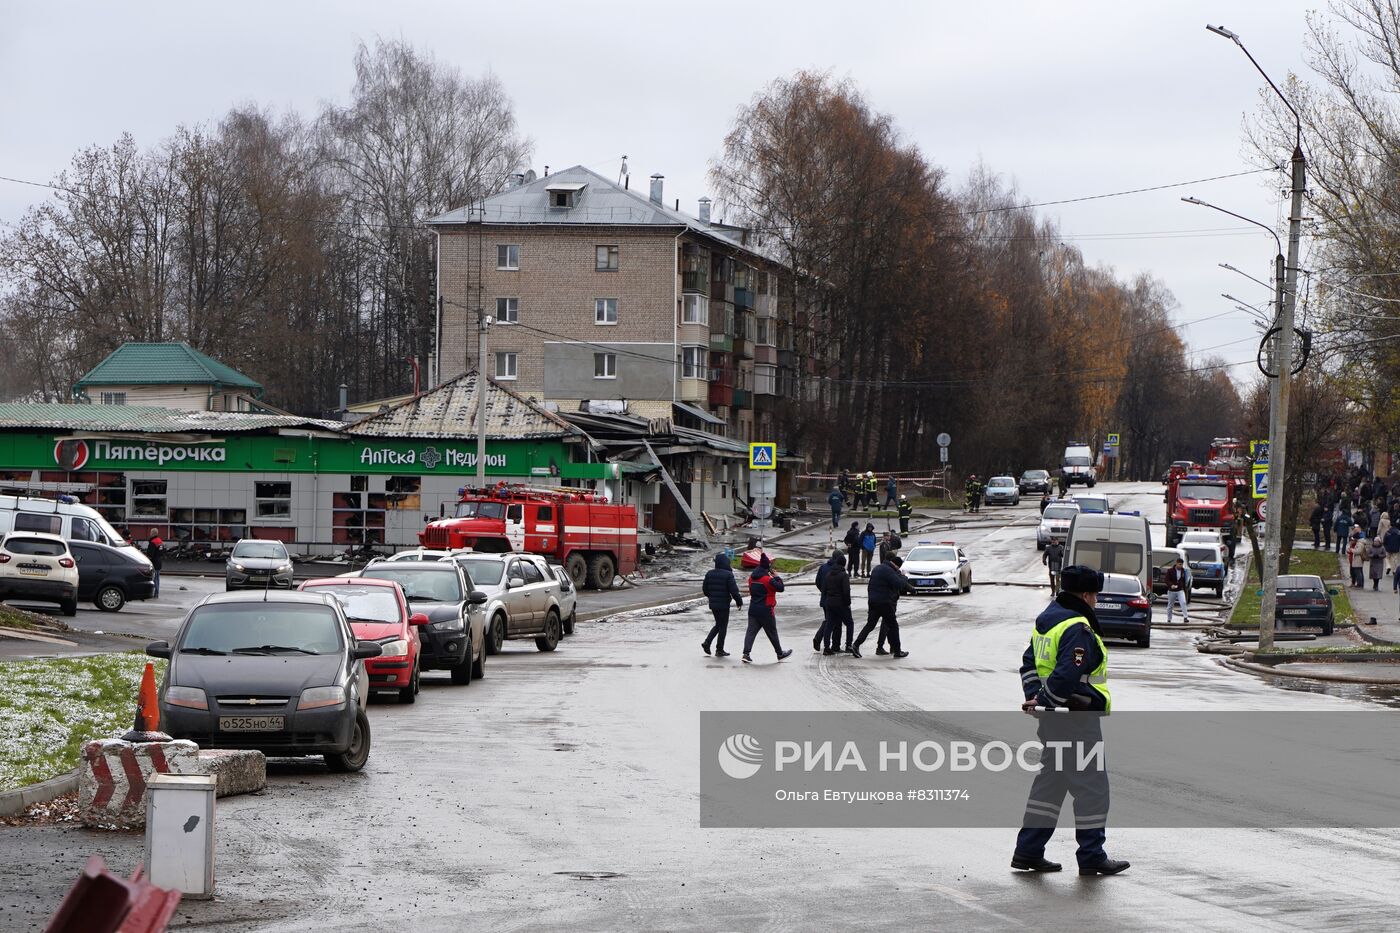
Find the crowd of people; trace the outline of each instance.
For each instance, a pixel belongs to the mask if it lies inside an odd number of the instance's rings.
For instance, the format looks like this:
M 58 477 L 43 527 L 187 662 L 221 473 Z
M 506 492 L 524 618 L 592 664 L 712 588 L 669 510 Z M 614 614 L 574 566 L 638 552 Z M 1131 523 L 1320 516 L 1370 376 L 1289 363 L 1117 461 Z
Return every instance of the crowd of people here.
M 1369 577 L 1373 590 L 1378 590 L 1384 579 L 1389 575 L 1393 592 L 1400 593 L 1400 576 L 1395 572 L 1400 565 L 1400 485 L 1358 469 L 1327 478 L 1316 486 L 1316 502 L 1309 516 L 1314 548 L 1332 550 L 1346 557 L 1352 588 L 1364 588 Z
M 813 649 L 829 656 L 844 652 L 861 659 L 860 648 L 878 626 L 876 654 L 901 658 L 909 656 L 901 645 L 896 607 L 901 596 L 914 592 L 902 571 L 898 536 L 889 531 L 878 543 L 872 524 L 862 532 L 856 522 L 847 537 L 850 550 L 835 549 L 816 574 L 815 582 L 819 592 L 824 621 L 813 639 Z M 752 663 L 752 648 L 759 632 L 765 633 L 779 661 L 789 657 L 793 649 L 783 649 L 777 629 L 777 594 L 785 590 L 785 582 L 773 571 L 770 559 L 765 553 L 748 578 L 749 607 L 742 662 Z M 731 603 L 743 609 L 743 599 L 727 553 L 716 554 L 714 568 L 707 572 L 701 584 L 715 622 L 700 645 L 705 653 L 720 657 L 728 656 L 725 646 Z M 868 619 L 857 635 L 852 608 L 851 577 L 867 578 Z M 877 565 L 870 567 L 877 547 L 881 555 Z

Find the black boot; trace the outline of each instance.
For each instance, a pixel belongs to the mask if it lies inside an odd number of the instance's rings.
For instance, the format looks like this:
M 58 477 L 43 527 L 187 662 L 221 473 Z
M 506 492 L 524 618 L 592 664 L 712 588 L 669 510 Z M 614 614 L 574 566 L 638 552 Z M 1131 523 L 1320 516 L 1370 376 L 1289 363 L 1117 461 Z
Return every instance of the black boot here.
M 711 650 L 710 644 L 707 640 L 702 643 L 702 648 L 706 655 L 711 655 Z
M 1124 860 L 1105 859 L 1104 861 L 1091 865 L 1081 865 L 1079 869 L 1079 875 L 1111 875 L 1121 873 L 1130 867 L 1130 863 Z
M 1030 857 L 1018 855 L 1014 855 L 1011 864 L 1014 869 L 1037 872 L 1057 872 L 1062 870 L 1062 864 L 1050 861 L 1044 857 Z

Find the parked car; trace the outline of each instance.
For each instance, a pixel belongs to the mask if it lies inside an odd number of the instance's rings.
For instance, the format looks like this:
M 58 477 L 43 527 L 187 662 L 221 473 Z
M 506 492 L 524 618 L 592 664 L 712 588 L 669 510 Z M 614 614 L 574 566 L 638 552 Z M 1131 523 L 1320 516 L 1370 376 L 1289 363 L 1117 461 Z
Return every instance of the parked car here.
M 214 593 L 187 614 L 173 642 L 159 641 L 147 645 L 146 654 L 170 660 L 158 695 L 163 730 L 175 738 L 192 740 L 202 748 L 256 749 L 273 756 L 323 756 L 332 772 L 360 771 L 369 757 L 371 736 L 365 709 L 369 682 L 364 661 L 381 655 L 380 644 L 356 641 L 338 602 L 329 596 L 306 593 Z
M 577 621 L 577 589 L 566 568 L 561 565 L 549 565 L 550 569 L 560 581 L 560 609 L 562 620 L 562 629 L 563 635 L 568 636 L 572 635 Z
M 1073 499 L 1078 505 L 1081 512 L 1086 513 L 1098 513 L 1111 514 L 1113 510 L 1107 497 L 1099 494 L 1082 493 L 1073 495 Z
M 1050 492 L 1051 482 L 1049 471 L 1044 470 L 1026 470 L 1021 476 L 1018 483 L 1020 494 L 1025 495 Z
M 1154 596 L 1164 596 L 1167 591 L 1165 573 L 1180 557 L 1187 576 L 1187 583 L 1184 591 L 1187 604 L 1191 602 L 1194 579 L 1186 553 L 1183 548 L 1154 545 L 1152 551 L 1151 588 Z
M 448 550 L 425 548 L 420 547 L 399 551 L 390 556 L 374 558 L 373 562 L 386 562 L 419 561 L 433 562 L 442 560 L 452 556 L 453 552 Z
M 1300 627 L 1319 627 L 1323 636 L 1334 634 L 1335 617 L 1332 599 L 1339 591 L 1334 588 L 1328 588 L 1318 575 L 1280 575 L 1277 582 L 1276 623 Z
M 284 544 L 280 541 L 248 538 L 242 538 L 236 544 L 226 560 L 226 591 L 247 587 L 292 589 L 294 585 L 292 562 Z
M 972 567 L 964 549 L 951 542 L 936 543 L 921 541 L 912 548 L 904 559 L 902 569 L 916 593 L 960 592 L 969 593 L 973 584 Z
M 69 546 L 78 570 L 77 599 L 84 601 L 91 601 L 100 611 L 117 612 L 129 601 L 147 600 L 154 597 L 154 572 L 149 560 L 135 558 L 129 550 L 92 542 L 72 541 Z
M 1104 638 L 1121 638 L 1135 641 L 1139 647 L 1149 647 L 1151 636 L 1151 604 L 1139 576 L 1119 573 L 1104 573 L 1104 590 L 1099 593 L 1094 610 Z
M 506 639 L 533 638 L 539 651 L 553 651 L 561 638 L 563 621 L 559 581 L 542 557 L 517 553 L 497 554 L 480 553 L 458 558 L 456 562 L 466 570 L 474 586 L 487 595 L 486 612 L 489 633 L 488 648 L 491 653 L 500 652 Z
M 1184 532 L 1180 537 L 1179 544 L 1183 546 L 1189 544 L 1224 545 L 1224 540 L 1219 530 L 1211 529 L 1197 529 Z
M 1218 543 L 1183 542 L 1179 547 L 1186 554 L 1186 566 L 1190 569 L 1191 581 L 1191 588 L 1206 588 L 1213 589 L 1217 598 L 1222 598 L 1228 574 L 1227 555 L 1225 547 Z
M 1193 472 L 1199 472 L 1194 462 L 1189 460 L 1178 460 L 1172 462 L 1162 477 L 1162 485 L 1169 485 L 1174 476 L 1180 476 L 1189 474 Z
M 15 599 L 59 604 L 63 615 L 71 617 L 77 613 L 78 569 L 67 542 L 57 534 L 34 532 L 13 532 L 0 537 L 0 599 Z
M 988 482 L 984 490 L 984 504 L 1003 504 L 1018 505 L 1020 501 L 1020 492 L 1015 478 L 1008 476 L 994 476 L 989 478 Z
M 378 643 L 383 651 L 379 657 L 366 661 L 370 691 L 393 691 L 400 703 L 413 704 L 420 689 L 421 638 L 418 631 L 430 621 L 425 613 L 411 612 L 401 586 L 396 582 L 371 578 L 346 579 L 324 578 L 302 582 L 300 591 L 329 595 L 339 602 L 357 640 Z
M 1059 499 L 1051 502 L 1041 514 L 1041 519 L 1037 529 L 1037 548 L 1043 551 L 1052 539 L 1064 543 L 1067 538 L 1071 521 L 1079 511 L 1078 503 L 1070 499 Z
M 401 586 L 410 608 L 427 616 L 430 624 L 419 628 L 421 644 L 420 670 L 448 670 L 453 684 L 466 685 L 474 678 L 483 678 L 488 640 L 483 609 L 487 600 L 486 594 L 474 589 L 460 566 L 454 561 L 431 562 L 382 562 L 365 568 L 354 577 L 394 581 Z

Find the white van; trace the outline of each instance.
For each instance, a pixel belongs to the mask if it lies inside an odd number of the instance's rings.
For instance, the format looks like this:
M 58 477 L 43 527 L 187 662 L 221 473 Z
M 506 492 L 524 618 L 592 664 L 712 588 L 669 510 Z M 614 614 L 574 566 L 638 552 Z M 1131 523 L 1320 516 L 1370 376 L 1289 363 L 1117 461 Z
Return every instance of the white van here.
M 1065 448 L 1061 463 L 1061 467 L 1067 486 L 1079 483 L 1085 484 L 1090 488 L 1094 487 L 1096 480 L 1093 466 L 1094 458 L 1093 452 L 1087 444 L 1081 441 L 1073 441 Z
M 122 550 L 132 557 L 148 563 L 146 556 L 118 533 L 97 510 L 76 502 L 48 499 L 0 495 L 0 536 L 16 531 L 55 534 L 69 541 L 90 541 L 108 545 Z
M 1149 524 L 1140 514 L 1119 512 L 1115 514 L 1079 513 L 1072 518 L 1066 543 L 1065 566 L 1082 565 L 1096 570 L 1139 577 L 1144 594 L 1151 592 L 1152 578 L 1151 570 L 1152 548 Z

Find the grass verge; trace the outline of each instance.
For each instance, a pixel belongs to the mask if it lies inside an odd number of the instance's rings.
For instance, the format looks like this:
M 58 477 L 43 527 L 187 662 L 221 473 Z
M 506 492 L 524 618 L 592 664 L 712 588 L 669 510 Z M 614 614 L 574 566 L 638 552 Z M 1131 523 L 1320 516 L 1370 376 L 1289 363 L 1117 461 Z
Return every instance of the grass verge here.
M 1332 597 L 1336 626 L 1347 625 L 1354 623 L 1354 611 L 1350 602 L 1345 583 L 1341 578 L 1337 554 L 1332 552 L 1305 549 L 1295 544 L 1289 567 L 1290 573 L 1316 575 L 1322 578 L 1329 587 L 1337 589 L 1339 593 Z M 1251 557 L 1247 578 L 1238 596 L 1228 624 L 1233 627 L 1244 628 L 1257 628 L 1261 603 L 1259 592 L 1260 582 Z
M 1400 646 L 1373 645 L 1363 646 L 1320 646 L 1286 647 L 1272 649 L 1270 654 L 1282 654 L 1301 656 L 1374 655 L 1400 657 Z
M 778 575 L 796 573 L 812 561 L 802 559 L 784 558 L 769 558 L 773 569 Z M 732 561 L 732 567 L 741 568 L 741 557 L 737 554 Z
M 42 781 L 77 767 L 80 745 L 89 740 L 119 734 L 132 726 L 141 673 L 148 659 L 140 653 L 132 652 L 85 657 L 11 661 L 0 664 L 0 789 L 8 789 Z M 157 679 L 164 661 L 157 661 Z
M 67 627 L 60 624 L 55 624 L 56 620 L 5 605 L 0 603 L 0 626 L 24 630 L 56 629 L 61 630 Z

